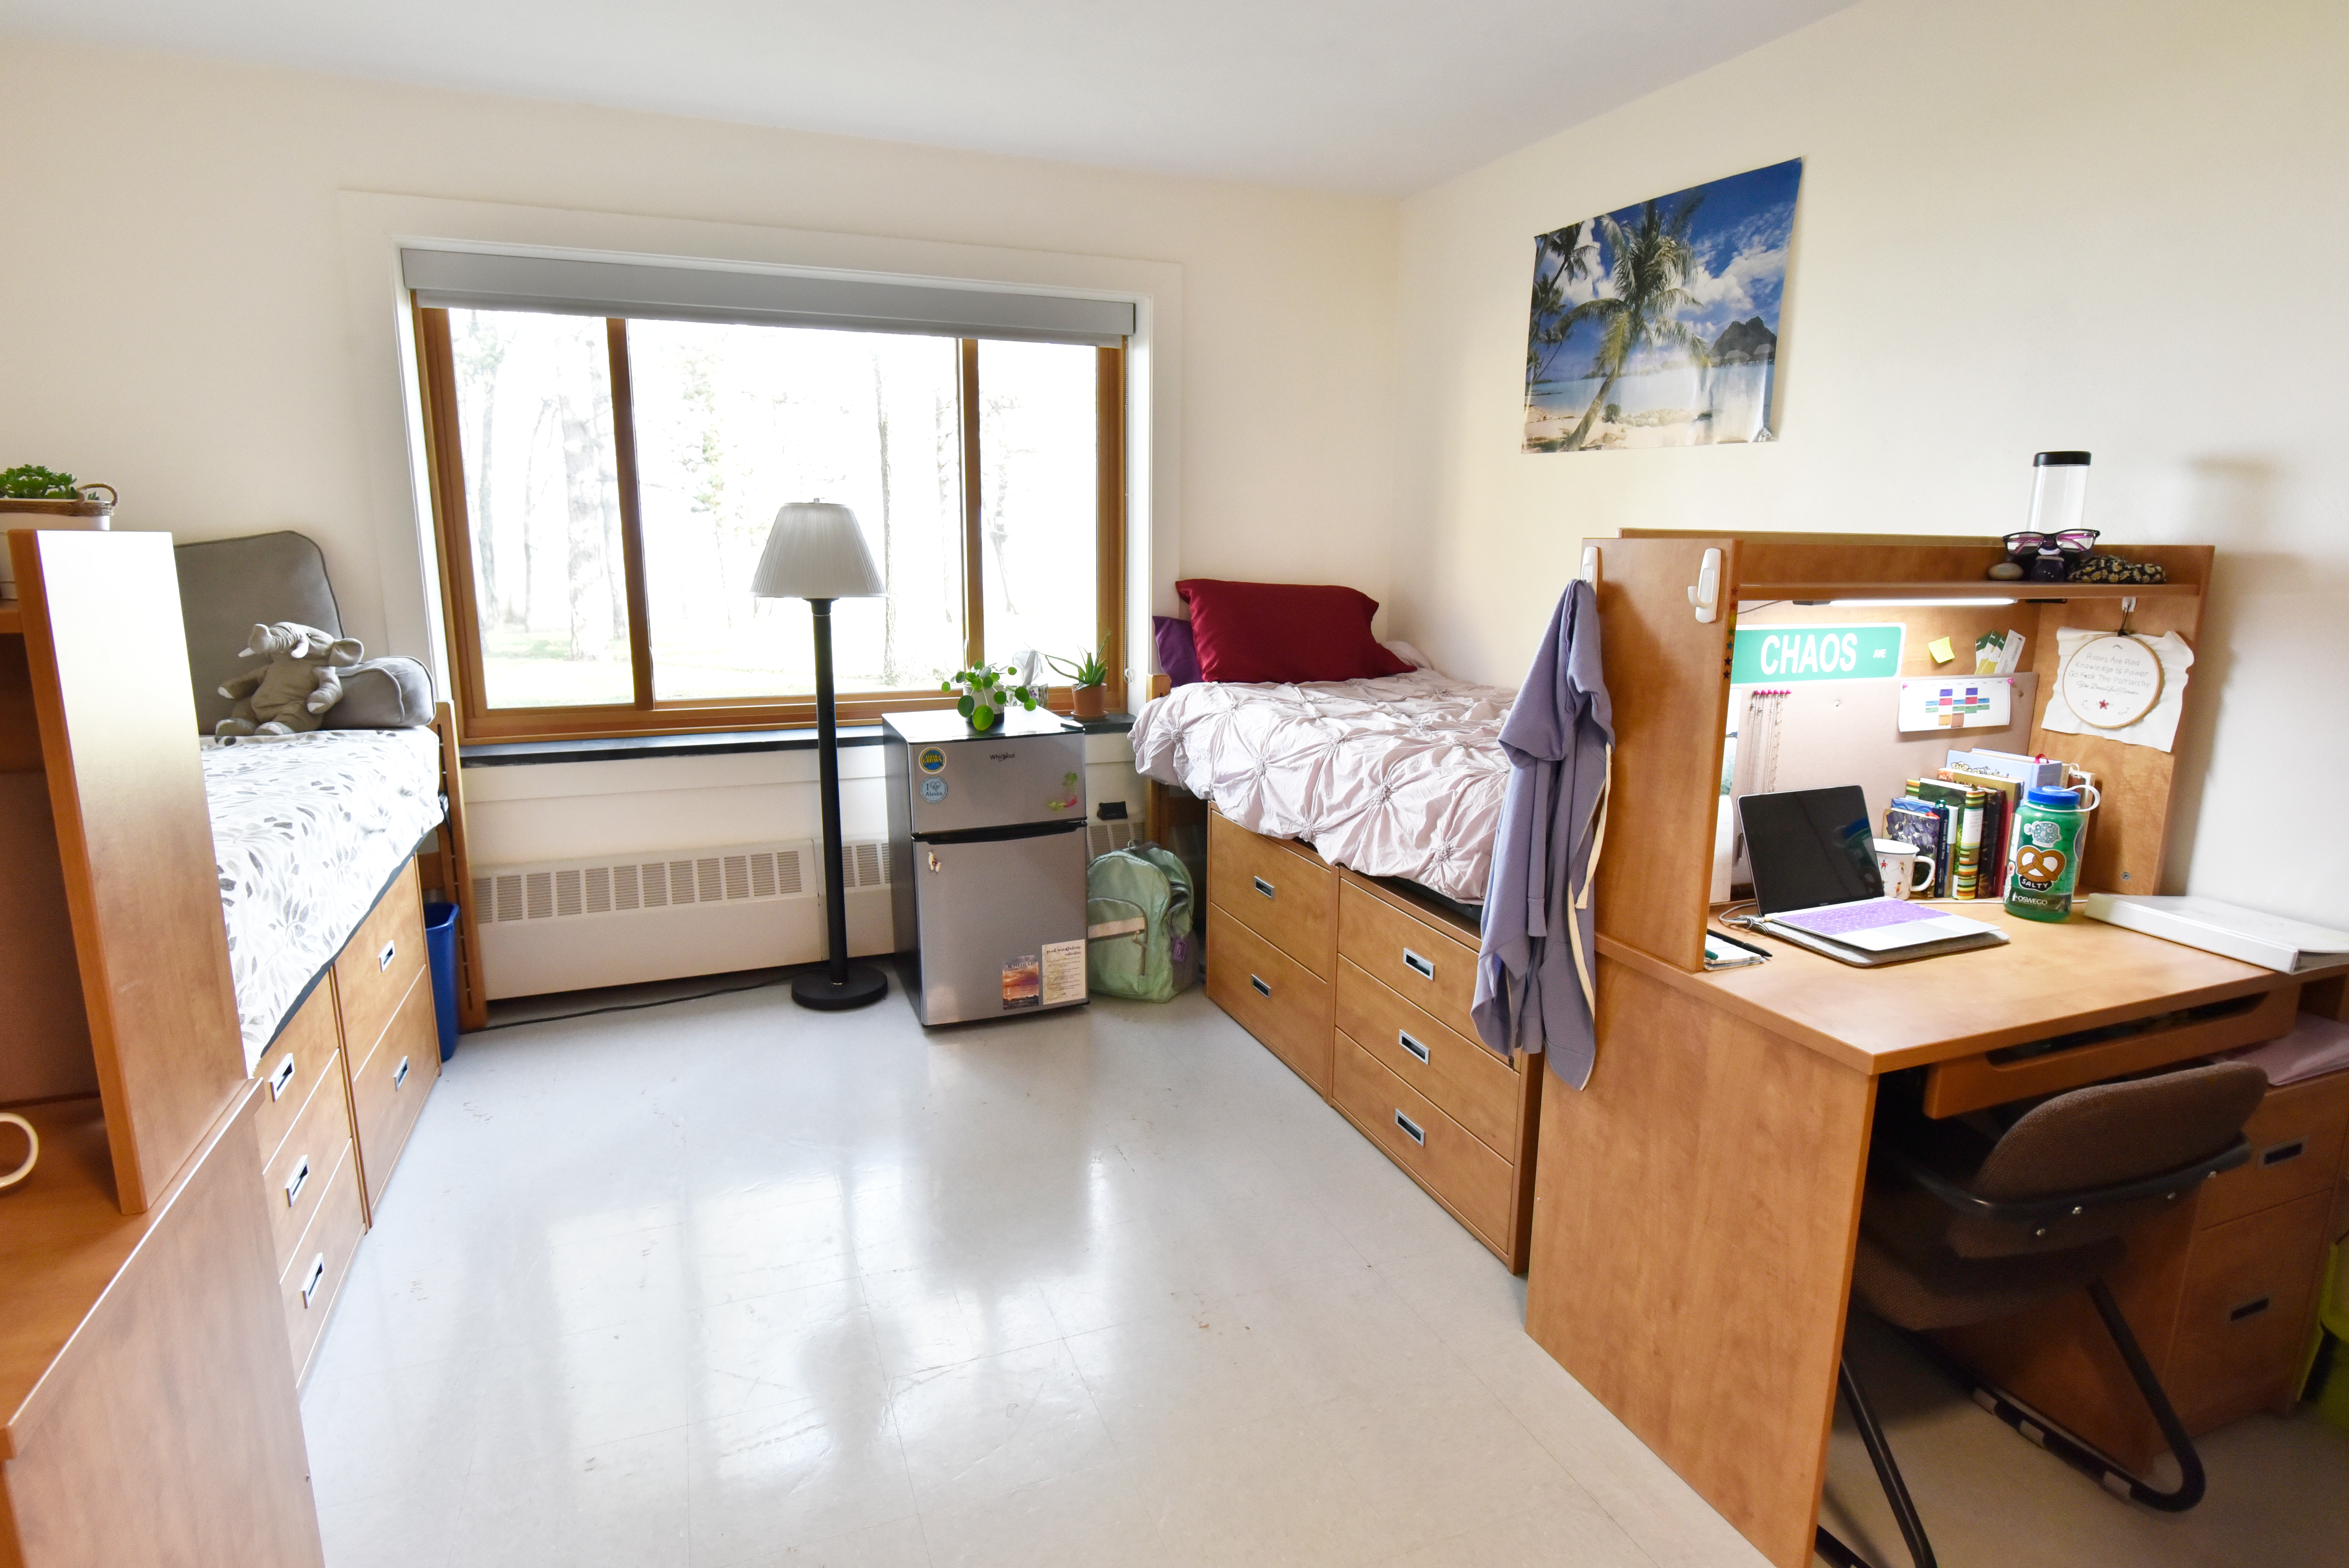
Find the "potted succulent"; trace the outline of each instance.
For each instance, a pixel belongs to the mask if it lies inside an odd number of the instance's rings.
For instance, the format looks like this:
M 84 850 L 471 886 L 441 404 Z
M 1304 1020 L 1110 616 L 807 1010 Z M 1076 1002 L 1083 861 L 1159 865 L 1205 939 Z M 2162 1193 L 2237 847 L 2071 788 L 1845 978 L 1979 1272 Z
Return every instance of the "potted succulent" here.
M 0 530 L 17 528 L 107 531 L 117 497 L 112 487 L 102 484 L 80 485 L 72 475 L 36 465 L 22 465 L 0 471 Z M 0 597 L 15 597 L 14 569 L 8 550 L 0 544 Z
M 1053 670 L 1070 678 L 1072 684 L 1072 712 L 1078 719 L 1100 719 L 1105 714 L 1105 685 L 1108 673 L 1101 653 L 1085 654 L 1080 662 L 1071 664 L 1048 656 L 1046 661 Z
M 955 707 L 976 731 L 992 730 L 1004 720 L 1010 706 L 1016 703 L 1030 712 L 1037 707 L 1043 694 L 1037 686 L 1028 684 L 1006 684 L 1019 681 L 1019 667 L 1009 665 L 999 668 L 983 665 L 957 672 L 941 685 L 941 691 L 962 692 Z

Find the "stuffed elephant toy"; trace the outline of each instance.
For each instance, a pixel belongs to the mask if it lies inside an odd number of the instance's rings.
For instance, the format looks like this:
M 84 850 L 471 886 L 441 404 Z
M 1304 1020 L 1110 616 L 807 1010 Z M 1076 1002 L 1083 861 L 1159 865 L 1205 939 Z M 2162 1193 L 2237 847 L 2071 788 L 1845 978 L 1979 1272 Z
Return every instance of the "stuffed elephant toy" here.
M 357 639 L 333 637 L 319 629 L 294 623 L 255 624 L 241 657 L 267 659 L 266 666 L 236 677 L 217 689 L 222 696 L 237 699 L 229 717 L 219 720 L 214 732 L 221 736 L 282 735 L 316 730 L 344 692 L 339 671 L 358 664 L 364 652 Z

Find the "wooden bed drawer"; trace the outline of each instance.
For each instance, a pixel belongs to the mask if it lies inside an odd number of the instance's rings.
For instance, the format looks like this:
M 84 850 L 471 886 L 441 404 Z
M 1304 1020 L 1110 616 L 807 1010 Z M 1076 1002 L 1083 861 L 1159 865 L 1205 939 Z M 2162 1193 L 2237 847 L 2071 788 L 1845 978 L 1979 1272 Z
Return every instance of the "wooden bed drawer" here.
M 296 1120 L 264 1169 L 264 1187 L 276 1250 L 275 1263 L 281 1271 L 290 1265 L 295 1248 L 320 1204 L 328 1175 L 347 1158 L 351 1145 L 350 1115 L 338 1055 L 329 1059 L 328 1070 L 316 1076 L 311 1093 Z
M 2345 1136 L 2349 1138 L 2349 1072 L 2337 1072 L 2271 1090 L 2243 1130 L 2254 1150 L 2250 1163 L 2211 1180 L 2200 1191 L 2197 1216 L 2204 1226 L 2220 1224 L 2314 1192 L 2330 1191 L 2340 1168 Z
M 1369 1052 L 1373 1057 L 1505 1159 L 1514 1161 L 1518 1140 L 1519 1074 L 1476 1041 L 1464 1037 L 1371 977 L 1350 959 L 1340 958 L 1337 991 L 1336 1026 Z
M 1210 998 L 1327 1099 L 1331 1090 L 1331 986 L 1217 906 L 1209 906 L 1206 990 Z
M 1209 900 L 1324 981 L 1330 980 L 1337 924 L 1335 871 L 1302 847 L 1251 833 L 1216 813 L 1209 818 Z
M 322 1184 L 317 1207 L 281 1276 L 280 1286 L 285 1314 L 289 1352 L 297 1382 L 305 1374 L 365 1229 L 357 1176 L 357 1161 L 347 1149 L 340 1163 L 318 1179 Z
M 351 1060 L 363 1062 L 426 965 L 419 878 L 412 860 L 350 939 L 334 965 L 334 983 L 346 1046 Z
M 2162 1377 L 2174 1404 L 2191 1430 L 2287 1401 L 2304 1345 L 2325 1251 L 2324 1233 L 2335 1200 L 2330 1189 L 2197 1233 L 2192 1243 L 2172 1347 Z
M 282 1142 L 307 1104 L 312 1091 L 334 1058 L 340 1044 L 332 982 L 323 978 L 262 1056 L 256 1074 L 264 1080 L 265 1088 L 255 1112 L 256 1139 L 264 1166 L 273 1162 Z
M 360 1171 L 367 1213 L 372 1216 L 439 1072 L 438 1035 L 429 976 L 416 977 L 369 1057 L 353 1072 L 351 1092 Z
M 1334 1103 L 1363 1131 L 1495 1250 L 1506 1255 L 1514 1168 L 1421 1096 L 1341 1031 L 1336 1034 L 1337 1078 Z
M 1475 949 L 1350 881 L 1340 886 L 1339 951 L 1372 978 L 1465 1038 L 1475 1034 L 1470 1016 L 1476 959 Z

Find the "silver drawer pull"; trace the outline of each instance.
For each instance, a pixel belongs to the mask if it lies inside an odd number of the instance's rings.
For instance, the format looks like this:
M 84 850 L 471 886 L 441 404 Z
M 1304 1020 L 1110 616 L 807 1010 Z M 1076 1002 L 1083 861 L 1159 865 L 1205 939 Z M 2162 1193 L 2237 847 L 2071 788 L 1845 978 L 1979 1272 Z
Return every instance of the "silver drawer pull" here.
M 1406 947 L 1402 951 L 1404 965 L 1431 982 L 1434 976 L 1434 965 L 1433 961 Z
M 2230 1310 L 2228 1315 L 2230 1323 L 2240 1323 L 2265 1312 L 2271 1305 L 2271 1297 L 2263 1296 L 2238 1305 Z
M 1251 878 L 1256 892 L 1268 900 L 1276 898 L 1276 886 L 1260 876 Z
M 1398 1030 L 1398 1040 L 1402 1047 L 1423 1064 L 1430 1063 L 1430 1050 L 1407 1032 Z
M 402 1087 L 409 1072 L 410 1058 L 404 1055 L 396 1066 L 392 1075 L 392 1082 L 396 1090 Z
M 300 1293 L 305 1309 L 311 1305 L 314 1295 L 322 1284 L 326 1265 L 323 1252 L 314 1257 Z
M 1265 997 L 1271 998 L 1272 990 L 1268 984 L 1257 975 L 1251 974 L 1249 979 L 1252 987 Z
M 1423 1148 L 1425 1141 L 1424 1131 L 1401 1110 L 1394 1111 L 1394 1122 L 1415 1144 Z
M 273 1100 L 279 1099 L 292 1081 L 296 1073 L 296 1064 L 293 1054 L 288 1052 L 274 1069 L 269 1081 L 270 1093 Z
M 2262 1168 L 2276 1166 L 2299 1157 L 2305 1151 L 2304 1140 L 2296 1140 L 2264 1150 L 2261 1154 L 2260 1162 Z
M 395 957 L 397 944 L 396 940 L 386 943 L 378 956 L 378 966 L 379 972 L 387 969 Z
M 300 1160 L 285 1187 L 286 1202 L 289 1207 L 295 1206 L 311 1173 L 311 1162 L 305 1155 Z

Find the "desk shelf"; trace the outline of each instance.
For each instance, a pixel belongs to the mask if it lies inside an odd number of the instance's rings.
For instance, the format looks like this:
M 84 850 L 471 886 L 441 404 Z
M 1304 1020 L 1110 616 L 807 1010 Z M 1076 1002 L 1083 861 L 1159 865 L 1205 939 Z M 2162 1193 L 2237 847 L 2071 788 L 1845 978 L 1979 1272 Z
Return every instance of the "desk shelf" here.
M 1859 582 L 1740 582 L 1738 598 L 1747 602 L 1793 601 L 1808 603 L 1842 600 L 1961 600 L 1993 603 L 2000 601 L 2035 603 L 2133 598 L 2200 597 L 2202 585 L 2190 582 L 2140 584 L 2009 582 L 1976 578 L 1958 581 Z

